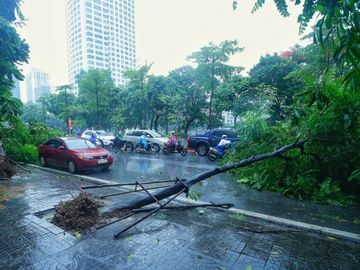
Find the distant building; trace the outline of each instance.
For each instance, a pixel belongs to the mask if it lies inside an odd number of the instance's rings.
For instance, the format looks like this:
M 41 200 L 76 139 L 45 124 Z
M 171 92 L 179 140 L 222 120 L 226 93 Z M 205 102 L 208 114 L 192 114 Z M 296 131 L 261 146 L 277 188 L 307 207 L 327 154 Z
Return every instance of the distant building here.
M 235 119 L 233 113 L 229 111 L 223 111 L 222 114 L 222 116 L 224 120 L 224 126 L 229 127 L 234 127 L 235 125 Z
M 18 100 L 22 99 L 20 97 L 20 83 L 18 79 L 14 78 L 13 77 L 14 82 L 14 86 L 11 91 L 12 92 L 12 96 L 15 98 L 20 99 Z
M 32 69 L 28 75 L 27 75 L 25 80 L 27 95 L 27 102 L 31 102 L 35 103 L 41 96 L 45 94 L 50 93 L 49 78 L 49 76 L 47 72 L 37 69 Z
M 68 60 L 69 80 L 73 85 L 76 81 L 76 77 L 82 69 L 86 71 L 93 68 L 102 69 L 110 69 L 115 85 L 120 85 L 125 84 L 125 80 L 122 74 L 126 69 L 134 68 L 136 63 L 135 40 L 135 29 L 134 0 L 66 0 L 66 17 Z

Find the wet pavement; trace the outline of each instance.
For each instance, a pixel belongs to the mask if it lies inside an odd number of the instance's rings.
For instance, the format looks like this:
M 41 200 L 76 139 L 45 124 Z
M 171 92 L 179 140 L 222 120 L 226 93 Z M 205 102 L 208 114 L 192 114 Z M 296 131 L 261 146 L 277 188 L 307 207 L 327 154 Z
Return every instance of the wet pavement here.
M 243 184 L 237 183 L 235 178 L 229 174 L 223 174 L 213 177 L 192 188 L 192 190 L 198 192 L 202 201 L 210 201 L 218 203 L 228 202 L 233 204 L 238 208 L 245 210 L 317 225 L 355 233 L 360 233 L 360 209 L 357 207 L 342 207 L 330 205 L 321 205 L 308 201 L 300 201 L 291 199 L 286 197 L 281 194 L 273 192 L 259 191 Z M 119 152 L 113 154 L 114 158 L 114 165 L 106 172 L 96 172 L 88 173 L 87 175 L 121 183 L 140 181 L 174 179 L 175 177 L 184 178 L 212 169 L 219 164 L 211 162 L 205 157 L 190 155 L 183 157 L 178 154 L 174 154 L 167 156 L 160 154 L 139 154 L 133 153 Z
M 78 194 L 78 187 L 89 183 L 81 182 L 72 176 L 32 169 L 31 174 L 20 173 L 12 181 L 0 181 L 0 269 L 177 269 L 297 269 L 359 269 L 360 259 L 360 244 L 303 231 L 298 231 L 293 228 L 271 224 L 266 222 L 221 210 L 205 208 L 202 213 L 199 209 L 178 211 L 170 210 L 163 211 L 148 219 L 126 233 L 118 240 L 113 240 L 113 235 L 140 217 L 133 217 L 111 225 L 95 232 L 88 232 L 77 238 L 53 225 L 45 218 L 39 218 L 33 214 L 50 208 L 61 200 L 69 199 Z M 108 188 L 96 190 L 97 194 L 117 190 Z M 126 200 L 130 197 L 122 197 Z

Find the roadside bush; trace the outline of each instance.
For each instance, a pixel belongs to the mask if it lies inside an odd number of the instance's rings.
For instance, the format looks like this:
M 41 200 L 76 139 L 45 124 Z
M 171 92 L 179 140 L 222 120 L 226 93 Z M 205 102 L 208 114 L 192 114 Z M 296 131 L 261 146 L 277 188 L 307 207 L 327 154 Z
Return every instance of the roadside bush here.
M 49 138 L 64 135 L 60 130 L 48 128 L 38 123 L 33 123 L 29 124 L 29 128 L 25 126 L 22 121 L 18 120 L 13 123 L 9 123 L 5 126 L 0 126 L 0 130 L 1 138 L 0 138 L 3 142 L 5 153 L 10 157 L 15 160 L 20 161 L 31 163 L 37 162 L 38 158 L 38 153 L 37 146 L 45 141 Z

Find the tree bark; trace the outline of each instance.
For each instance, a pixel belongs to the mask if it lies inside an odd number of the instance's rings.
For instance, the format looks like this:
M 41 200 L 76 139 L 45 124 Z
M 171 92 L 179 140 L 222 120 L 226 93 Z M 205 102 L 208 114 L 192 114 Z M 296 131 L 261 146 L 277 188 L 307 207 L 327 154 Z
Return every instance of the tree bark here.
M 208 178 L 218 174 L 226 172 L 233 169 L 247 166 L 259 161 L 273 157 L 277 157 L 283 153 L 288 151 L 292 149 L 298 148 L 302 149 L 307 140 L 301 140 L 303 141 L 296 142 L 292 144 L 286 145 L 272 152 L 249 157 L 249 158 L 241 160 L 240 162 L 228 165 L 222 167 L 218 167 L 214 169 L 190 178 L 177 183 L 170 187 L 165 188 L 162 190 L 152 195 L 152 197 L 148 196 L 138 199 L 134 199 L 128 202 L 117 203 L 103 208 L 101 212 L 105 214 L 110 214 L 127 209 L 129 210 L 134 209 L 140 208 L 147 205 L 151 204 L 155 202 L 154 197 L 159 201 L 166 198 L 176 194 L 186 187 L 190 188 L 193 185 Z
M 187 136 L 188 134 L 188 130 L 191 124 L 194 120 L 194 118 L 190 119 L 190 120 L 186 122 L 184 133 L 184 136 Z
M 209 104 L 209 114 L 208 125 L 208 129 L 211 130 L 212 128 L 212 101 L 214 93 L 214 63 L 212 64 L 211 77 L 211 90 Z

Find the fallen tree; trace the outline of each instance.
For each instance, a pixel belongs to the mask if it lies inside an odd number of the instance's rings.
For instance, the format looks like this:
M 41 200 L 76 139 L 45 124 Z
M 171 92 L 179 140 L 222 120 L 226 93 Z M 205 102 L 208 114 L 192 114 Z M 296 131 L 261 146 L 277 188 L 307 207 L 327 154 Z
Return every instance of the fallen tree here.
M 259 161 L 264 160 L 269 158 L 281 156 L 281 154 L 293 149 L 299 148 L 303 152 L 304 145 L 308 140 L 302 140 L 294 143 L 286 145 L 272 152 L 263 154 L 255 155 L 236 163 L 227 165 L 222 167 L 218 167 L 214 169 L 198 175 L 191 178 L 182 180 L 178 179 L 178 181 L 172 186 L 165 188 L 160 191 L 150 195 L 140 198 L 134 199 L 128 202 L 115 203 L 115 204 L 105 207 L 100 212 L 106 215 L 110 215 L 114 214 L 119 211 L 137 209 L 142 207 L 162 200 L 169 197 L 177 194 L 183 190 L 187 191 L 192 186 L 197 183 L 215 175 L 229 171 L 233 169 L 248 166 Z

